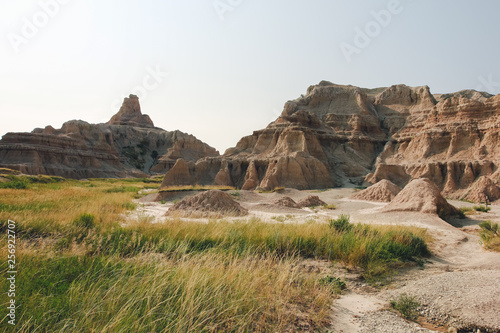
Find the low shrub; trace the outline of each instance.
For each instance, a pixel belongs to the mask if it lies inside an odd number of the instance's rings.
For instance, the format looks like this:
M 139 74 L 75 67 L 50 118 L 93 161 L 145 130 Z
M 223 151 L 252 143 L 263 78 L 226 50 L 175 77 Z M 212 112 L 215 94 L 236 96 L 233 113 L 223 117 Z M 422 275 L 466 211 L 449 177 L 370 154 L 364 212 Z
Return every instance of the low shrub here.
M 492 208 L 487 206 L 481 205 L 479 206 L 474 206 L 473 209 L 480 212 L 484 212 L 486 213 L 490 211 L 491 209 Z
M 459 218 L 464 218 L 468 215 L 472 215 L 476 213 L 476 211 L 471 207 L 460 207 L 459 210 Z
M 350 223 L 350 217 L 351 216 L 342 214 L 340 217 L 334 220 L 330 220 L 329 222 L 329 226 L 335 230 L 339 232 L 347 232 L 351 230 L 352 229 L 352 225 Z
M 480 229 L 481 227 L 480 234 L 481 239 L 486 247 L 493 250 L 500 252 L 500 228 L 498 223 L 494 223 L 488 220 L 480 223 L 479 225 Z
M 336 290 L 338 291 L 346 289 L 347 285 L 346 285 L 345 281 L 337 277 L 334 277 L 329 275 L 325 277 L 320 279 L 319 282 L 324 285 L 327 285 L 332 287 Z
M 416 300 L 414 296 L 410 296 L 406 293 L 402 293 L 397 299 L 390 301 L 391 306 L 405 317 L 406 319 L 414 321 L 418 319 L 419 315 L 418 307 L 420 307 L 420 303 Z

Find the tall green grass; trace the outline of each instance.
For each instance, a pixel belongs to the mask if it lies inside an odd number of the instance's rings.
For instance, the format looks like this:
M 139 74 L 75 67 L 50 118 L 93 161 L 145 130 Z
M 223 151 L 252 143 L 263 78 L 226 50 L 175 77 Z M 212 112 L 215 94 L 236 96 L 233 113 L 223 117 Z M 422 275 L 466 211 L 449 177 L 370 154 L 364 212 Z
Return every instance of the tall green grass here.
M 91 254 L 119 255 L 125 258 L 143 253 L 154 252 L 169 254 L 186 254 L 206 251 L 211 249 L 243 255 L 260 255 L 268 253 L 283 257 L 298 256 L 304 258 L 321 258 L 363 268 L 367 278 L 381 274 L 392 264 L 411 261 L 417 258 L 431 255 L 424 240 L 425 232 L 418 229 L 410 229 L 394 226 L 374 226 L 351 224 L 340 231 L 321 223 L 295 224 L 269 224 L 257 220 L 241 222 L 212 221 L 208 223 L 183 222 L 179 220 L 170 220 L 163 224 L 140 223 L 127 228 L 116 228 L 109 232 L 87 239 L 87 245 Z

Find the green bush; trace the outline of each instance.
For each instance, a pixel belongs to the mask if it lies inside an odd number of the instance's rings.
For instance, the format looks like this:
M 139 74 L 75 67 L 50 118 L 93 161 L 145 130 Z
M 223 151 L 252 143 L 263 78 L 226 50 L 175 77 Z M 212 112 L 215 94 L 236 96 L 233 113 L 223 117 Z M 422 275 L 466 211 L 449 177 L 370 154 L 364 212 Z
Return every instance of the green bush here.
M 345 281 L 337 277 L 334 277 L 329 275 L 325 277 L 320 279 L 319 282 L 324 285 L 328 285 L 332 287 L 336 290 L 343 290 L 347 288 Z
M 342 214 L 340 217 L 334 220 L 330 220 L 329 222 L 329 226 L 335 230 L 339 232 L 347 232 L 351 230 L 353 226 L 350 223 L 350 217 L 351 216 Z
M 414 320 L 418 319 L 419 314 L 418 309 L 420 307 L 420 303 L 416 301 L 415 296 L 410 296 L 403 292 L 398 299 L 390 301 L 391 306 L 403 315 L 406 319 L 415 321 Z

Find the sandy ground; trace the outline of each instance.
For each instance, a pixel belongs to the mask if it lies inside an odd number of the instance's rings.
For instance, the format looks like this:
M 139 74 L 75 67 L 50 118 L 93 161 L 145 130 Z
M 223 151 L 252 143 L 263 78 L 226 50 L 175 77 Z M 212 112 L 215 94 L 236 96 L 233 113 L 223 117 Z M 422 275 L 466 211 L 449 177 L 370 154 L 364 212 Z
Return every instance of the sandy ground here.
M 304 223 L 311 220 L 324 221 L 345 214 L 351 215 L 351 221 L 369 224 L 393 224 L 425 227 L 434 239 L 431 249 L 434 255 L 425 263 L 424 268 L 408 269 L 392 279 L 388 286 L 376 289 L 366 285 L 356 273 L 342 274 L 342 268 L 339 268 L 339 276 L 346 278 L 348 288 L 333 306 L 331 332 L 445 332 L 456 327 L 461 332 L 500 332 L 500 253 L 487 252 L 482 248 L 478 234 L 478 223 L 484 220 L 500 221 L 500 206 L 493 206 L 490 212 L 476 214 L 462 220 L 457 219 L 446 222 L 435 215 L 403 212 L 379 213 L 380 208 L 387 204 L 348 199 L 356 191 L 350 187 L 323 191 L 303 191 L 288 189 L 281 193 L 259 193 L 247 191 L 236 191 L 235 198 L 251 213 L 245 219 L 257 218 L 274 223 L 285 222 Z M 152 201 L 156 195 L 151 194 L 138 200 L 138 208 L 127 217 L 132 220 L 139 220 L 160 223 L 166 219 L 165 213 L 173 204 L 172 200 L 163 204 Z M 389 301 L 403 293 L 413 296 L 422 304 L 419 324 L 407 321 L 389 309 Z M 316 195 L 328 204 L 334 204 L 338 209 L 330 210 L 320 208 L 312 209 L 296 209 L 280 207 L 270 204 L 275 200 L 283 196 L 288 196 L 297 201 L 309 195 Z M 473 204 L 457 201 L 449 201 L 456 207 L 473 206 Z M 198 219 L 195 221 L 209 221 L 206 219 Z M 241 217 L 226 220 L 242 219 Z

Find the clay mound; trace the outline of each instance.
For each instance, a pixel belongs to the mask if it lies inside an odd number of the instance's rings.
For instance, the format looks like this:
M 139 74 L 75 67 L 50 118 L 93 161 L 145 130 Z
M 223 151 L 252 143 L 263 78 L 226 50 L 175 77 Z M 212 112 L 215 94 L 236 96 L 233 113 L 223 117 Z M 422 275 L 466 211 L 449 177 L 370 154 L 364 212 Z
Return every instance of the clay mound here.
M 208 217 L 231 216 L 243 216 L 248 214 L 248 211 L 233 199 L 230 195 L 218 190 L 210 190 L 184 199 L 179 202 L 169 209 L 166 215 L 172 216 L 171 215 L 191 217 Z
M 300 200 L 297 204 L 297 206 L 301 208 L 308 207 L 313 207 L 326 205 L 327 204 L 323 201 L 317 196 L 312 196 L 312 195 Z
M 299 208 L 298 204 L 292 199 L 289 197 L 285 196 L 274 201 L 273 204 L 280 206 L 292 208 Z
M 401 190 L 399 187 L 390 181 L 384 179 L 362 191 L 359 192 L 350 197 L 353 199 L 360 200 L 383 202 L 390 202 Z
M 489 203 L 500 199 L 500 189 L 495 182 L 494 182 L 488 177 L 482 175 L 476 182 L 472 184 L 467 193 L 462 199 L 468 200 L 468 201 Z
M 445 198 L 441 194 L 439 188 L 432 182 L 429 179 L 423 178 L 412 180 L 389 204 L 382 209 L 383 212 L 402 211 L 412 211 L 439 215 L 442 218 L 458 214 L 458 209 L 448 203 Z

